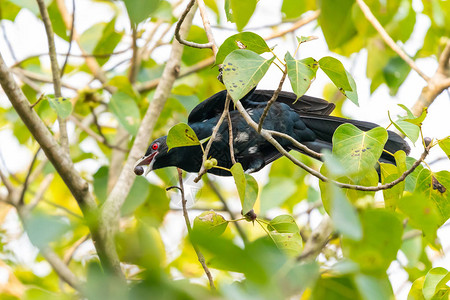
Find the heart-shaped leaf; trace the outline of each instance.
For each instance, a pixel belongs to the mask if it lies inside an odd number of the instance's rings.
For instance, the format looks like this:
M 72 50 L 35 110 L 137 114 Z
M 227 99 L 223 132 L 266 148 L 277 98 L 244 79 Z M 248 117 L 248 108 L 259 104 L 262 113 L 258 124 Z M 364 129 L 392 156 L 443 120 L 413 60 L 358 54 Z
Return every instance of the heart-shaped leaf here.
M 316 77 L 316 73 L 318 68 L 318 62 L 314 59 L 310 57 L 300 60 L 295 60 L 288 51 L 285 56 L 285 60 L 286 62 L 288 75 L 293 91 L 298 98 L 305 94 L 311 84 L 312 80 Z
M 64 119 L 65 119 L 71 115 L 72 111 L 72 105 L 71 101 L 67 98 L 61 97 L 57 97 L 57 98 L 51 95 L 48 95 L 47 98 L 49 102 L 51 108 L 56 112 L 58 116 Z
M 240 49 L 244 49 L 252 51 L 258 54 L 270 51 L 270 49 L 262 37 L 252 32 L 243 32 L 231 36 L 226 39 L 219 48 L 218 52 L 216 56 L 216 60 L 215 65 L 222 64 L 227 55 L 231 53 L 232 51 Z
M 233 100 L 238 101 L 257 85 L 264 76 L 275 57 L 268 60 L 263 58 L 254 52 L 247 50 L 236 50 L 232 52 L 225 58 L 223 66 L 223 80 L 225 85 Z
M 191 127 L 187 124 L 183 123 L 179 123 L 170 129 L 167 137 L 167 145 L 169 150 L 176 147 L 192 146 L 201 145 L 196 134 Z

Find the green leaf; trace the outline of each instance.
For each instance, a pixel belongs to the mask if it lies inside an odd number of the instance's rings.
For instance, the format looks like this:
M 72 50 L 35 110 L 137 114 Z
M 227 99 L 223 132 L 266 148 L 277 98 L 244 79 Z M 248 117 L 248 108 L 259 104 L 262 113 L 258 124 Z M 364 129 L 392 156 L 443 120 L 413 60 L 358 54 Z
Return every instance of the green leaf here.
M 414 193 L 421 193 L 433 202 L 436 206 L 441 216 L 441 225 L 447 221 L 450 217 L 450 171 L 442 171 L 434 173 L 427 169 L 423 169 L 418 176 L 417 181 L 416 188 Z
M 3 1 L 0 4 L 2 12 L 1 17 L 0 15 L 1 20 L 9 20 L 14 22 L 17 15 L 21 9 L 21 7 L 15 4 L 14 4 L 10 1 Z
M 248 174 L 245 174 L 246 183 L 245 194 L 245 198 L 242 207 L 243 211 L 243 215 L 244 215 L 252 209 L 258 197 L 258 184 L 254 177 Z
M 364 274 L 357 274 L 354 279 L 357 287 L 359 291 L 365 300 L 377 300 L 394 299 L 392 288 L 388 278 L 386 277 L 380 278 Z
M 55 0 L 47 7 L 48 11 L 54 33 L 66 41 L 69 41 L 69 36 L 64 21 L 60 12 L 57 5 L 57 1 Z M 2 13 L 4 11 L 2 6 Z
M 271 51 L 264 39 L 260 36 L 252 32 L 243 32 L 231 36 L 226 39 L 219 48 L 216 57 L 215 65 L 222 64 L 227 55 L 236 50 L 240 49 L 244 49 L 252 51 L 258 54 L 260 54 Z
M 373 170 L 376 163 L 380 157 L 388 137 L 387 131 L 381 127 L 374 128 L 366 132 L 359 129 L 353 125 L 348 123 L 339 126 L 334 133 L 332 141 L 333 145 L 333 153 L 341 163 L 346 167 L 350 174 L 356 174 L 360 175 L 369 170 Z
M 390 95 L 396 95 L 399 88 L 402 84 L 408 75 L 411 69 L 409 65 L 400 57 L 396 56 L 389 59 L 388 63 L 386 65 L 383 69 L 383 74 L 385 81 L 387 85 L 390 89 Z
M 213 211 L 205 211 L 195 218 L 193 228 L 194 230 L 207 231 L 211 233 L 216 235 L 220 235 L 226 230 L 228 223 L 222 215 L 218 214 Z
M 416 142 L 419 136 L 420 131 L 418 126 L 409 122 L 400 119 L 396 121 L 393 121 L 390 115 L 390 113 L 388 110 L 388 116 L 392 124 L 402 133 L 406 136 L 414 143 Z
M 33 212 L 31 216 L 26 220 L 25 225 L 26 230 L 29 237 L 33 244 L 39 247 L 48 247 L 49 243 L 53 242 L 62 237 L 70 228 L 70 227 L 66 221 L 63 217 L 45 214 L 41 212 Z
M 321 12 L 318 20 L 321 27 L 327 43 L 330 50 L 336 49 L 351 40 L 357 33 L 356 29 L 351 17 L 352 13 L 352 6 L 354 5 L 354 1 L 350 0 L 322 0 L 318 2 Z
M 99 201 L 101 203 L 102 203 L 106 200 L 107 196 L 107 190 L 108 182 L 109 174 L 108 176 L 109 168 L 110 167 L 105 166 L 101 166 L 93 176 L 94 181 L 93 182 L 93 186 L 95 195 Z
M 46 97 L 48 100 L 51 108 L 56 112 L 58 116 L 64 119 L 68 118 L 72 112 L 72 104 L 70 100 L 68 98 L 60 97 L 57 98 L 52 95 L 49 95 Z
M 135 24 L 137 24 L 148 18 L 152 12 L 154 12 L 158 7 L 161 1 L 162 0 L 123 0 L 125 4 L 127 11 L 131 21 Z
M 107 23 L 103 30 L 100 38 L 96 40 L 96 45 L 92 53 L 98 55 L 103 55 L 112 53 L 118 44 L 122 40 L 123 33 L 119 33 L 115 31 L 116 19 L 117 18 L 113 18 L 110 22 Z M 96 57 L 97 62 L 101 65 L 105 64 L 110 58 L 110 56 L 104 57 Z
M 121 216 L 125 216 L 133 214 L 138 207 L 145 202 L 149 195 L 150 191 L 150 185 L 148 181 L 143 177 L 138 176 L 135 180 L 127 197 L 121 209 Z
M 233 176 L 238 192 L 242 207 L 242 215 L 244 215 L 250 211 L 253 207 L 253 206 L 256 201 L 258 194 L 258 185 L 255 179 L 250 175 L 244 173 L 241 163 L 235 163 L 230 170 Z
M 303 96 L 308 89 L 311 84 L 312 80 L 316 77 L 316 73 L 318 68 L 318 64 L 316 60 L 310 57 L 305 59 L 299 60 L 294 59 L 288 51 L 285 56 L 285 59 L 287 67 L 288 76 L 294 93 L 296 94 L 297 98 Z
M 254 52 L 247 50 L 235 50 L 228 55 L 224 60 L 223 79 L 225 85 L 233 100 L 237 101 L 246 95 L 249 91 L 253 89 L 264 76 L 275 57 L 268 60 L 263 58 Z
M 319 66 L 326 74 L 339 90 L 343 89 L 347 91 L 352 91 L 348 78 L 346 74 L 346 71 L 342 63 L 338 60 L 330 56 L 326 56 L 319 60 Z
M 360 300 L 362 299 L 354 283 L 354 279 L 347 275 L 347 276 L 332 277 L 330 276 L 320 276 L 317 282 L 312 291 L 311 298 L 309 299 L 316 299 L 339 300 Z
M 424 196 L 419 193 L 415 193 L 415 194 L 404 197 L 399 200 L 397 207 L 404 215 L 408 217 L 408 224 L 415 228 L 422 230 L 426 238 L 434 245 L 437 237 L 437 230 L 441 224 L 441 217 L 438 210 L 436 206 L 431 199 Z
M 381 209 L 368 209 L 361 212 L 361 219 L 363 230 L 363 238 L 359 241 L 355 241 L 345 238 L 342 241 L 342 247 L 344 256 L 349 258 L 356 262 L 360 265 L 361 271 L 368 274 L 379 275 L 384 274 L 392 261 L 396 259 L 397 252 L 401 246 L 403 230 L 402 222 L 394 213 Z
M 404 121 L 414 124 L 420 127 L 422 126 L 422 122 L 424 121 L 426 117 L 428 112 L 427 111 L 427 107 L 423 108 L 421 115 L 418 117 L 409 117 L 404 119 Z
M 303 242 L 299 232 L 295 233 L 285 233 L 274 232 L 270 233 L 270 235 L 273 240 L 278 248 L 280 249 L 288 255 L 292 257 L 294 257 L 298 256 L 301 252 L 303 248 Z
M 332 184 L 330 190 L 332 194 L 331 212 L 330 216 L 337 231 L 341 233 L 345 237 L 352 240 L 358 241 L 362 239 L 362 228 L 360 220 L 356 210 L 338 187 Z
M 8 1 L 19 7 L 29 9 L 35 16 L 39 15 L 39 8 L 37 2 L 32 0 L 10 0 Z M 46 7 L 50 4 L 52 0 L 44 0 L 44 3 Z M 4 7 L 1 8 L 4 9 Z
M 444 151 L 448 158 L 450 159 L 450 136 L 447 137 L 441 140 L 439 140 L 439 144 L 440 148 Z
M 409 108 L 402 104 L 398 104 L 398 106 L 402 108 L 402 109 L 406 111 L 407 115 L 407 118 L 410 119 L 414 119 L 415 117 L 414 115 Z
M 261 213 L 264 213 L 273 207 L 277 207 L 281 205 L 291 196 L 296 192 L 297 188 L 297 183 L 290 178 L 280 177 L 276 177 L 274 178 L 270 178 L 269 182 L 263 186 L 260 198 L 260 207 Z
M 408 300 L 425 300 L 425 299 L 422 292 L 423 285 L 425 280 L 425 276 L 424 276 L 417 278 L 413 283 L 411 288 L 408 294 Z
M 257 1 L 255 0 L 247 0 L 243 1 L 239 0 L 229 0 L 230 2 L 229 4 L 232 11 L 232 20 L 228 19 L 230 21 L 235 22 L 237 27 L 238 31 L 242 31 L 242 30 L 247 24 L 253 14 L 254 11 L 256 7 Z
M 351 74 L 347 71 L 346 70 L 346 74 L 351 87 L 351 91 L 344 90 L 340 90 L 340 92 L 350 100 L 356 105 L 359 106 L 358 98 L 357 89 L 356 83 Z
M 406 165 L 406 153 L 401 150 L 395 153 L 394 157 L 396 161 L 396 165 L 384 163 L 380 164 L 381 175 L 382 183 L 384 184 L 389 183 L 397 179 L 407 170 Z M 383 191 L 385 206 L 392 209 L 395 209 L 397 201 L 399 200 L 402 195 L 405 188 L 405 182 L 403 181 L 391 188 Z
M 435 294 L 438 293 L 441 288 L 449 288 L 445 285 L 450 279 L 450 273 L 446 269 L 441 267 L 437 267 L 430 270 L 425 277 L 422 290 L 424 296 L 426 300 L 432 299 Z
M 298 233 L 299 229 L 296 223 L 294 218 L 290 215 L 279 215 L 270 221 L 268 227 L 267 225 L 267 229 L 270 231 L 275 231 L 279 233 Z
M 140 115 L 139 110 L 135 101 L 128 95 L 120 91 L 113 94 L 109 103 L 109 107 L 112 113 L 117 117 L 119 122 L 131 135 L 135 136 L 139 128 L 140 120 Z
M 200 142 L 196 134 L 190 126 L 184 123 L 180 123 L 170 128 L 167 138 L 167 142 L 168 150 L 177 147 L 189 146 L 193 146 L 200 145 Z
M 298 18 L 300 15 L 307 11 L 307 8 L 306 1 L 290 0 L 283 0 L 281 11 L 283 20 L 287 20 L 294 19 Z

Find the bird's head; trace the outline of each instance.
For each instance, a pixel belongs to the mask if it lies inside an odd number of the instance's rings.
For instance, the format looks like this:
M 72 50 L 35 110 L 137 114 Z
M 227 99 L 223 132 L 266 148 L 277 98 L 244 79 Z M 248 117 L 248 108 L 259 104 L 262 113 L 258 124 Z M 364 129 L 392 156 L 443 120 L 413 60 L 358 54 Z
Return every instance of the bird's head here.
M 145 171 L 144 176 L 146 176 L 150 171 L 164 167 L 165 167 L 164 162 L 167 163 L 171 161 L 168 154 L 168 147 L 166 141 L 168 136 L 163 136 L 153 141 L 148 148 L 144 156 L 137 161 L 134 167 L 134 171 L 136 175 L 142 175 L 143 170 L 142 166 L 148 166 Z

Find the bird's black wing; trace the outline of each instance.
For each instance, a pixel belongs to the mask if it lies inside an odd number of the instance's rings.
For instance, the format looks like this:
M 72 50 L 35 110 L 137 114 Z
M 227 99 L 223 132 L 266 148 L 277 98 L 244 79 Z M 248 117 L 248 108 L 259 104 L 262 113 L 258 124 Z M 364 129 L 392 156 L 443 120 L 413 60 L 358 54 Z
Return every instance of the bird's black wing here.
M 294 93 L 281 91 L 278 96 L 277 102 L 284 103 L 297 112 L 302 114 L 329 115 L 334 110 L 335 106 L 334 104 L 322 99 L 305 95 L 298 99 Z M 226 89 L 215 94 L 199 104 L 192 110 L 188 118 L 188 124 L 199 122 L 216 117 L 221 114 L 224 108 L 226 97 Z M 240 100 L 245 109 L 261 107 L 266 105 L 273 95 L 274 91 L 272 90 L 260 90 L 252 89 L 249 93 Z M 229 110 L 231 111 L 235 110 L 234 103 L 230 102 Z

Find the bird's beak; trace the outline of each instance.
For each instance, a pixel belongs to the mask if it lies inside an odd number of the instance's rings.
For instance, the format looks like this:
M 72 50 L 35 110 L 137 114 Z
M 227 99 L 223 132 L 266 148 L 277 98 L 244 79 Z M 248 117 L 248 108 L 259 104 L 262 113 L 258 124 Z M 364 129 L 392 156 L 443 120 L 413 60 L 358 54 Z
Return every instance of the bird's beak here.
M 143 156 L 142 158 L 137 161 L 134 167 L 135 168 L 139 166 L 148 166 L 144 174 L 145 177 L 152 169 L 154 162 L 154 158 L 158 153 L 156 150 L 155 152 L 147 156 Z

